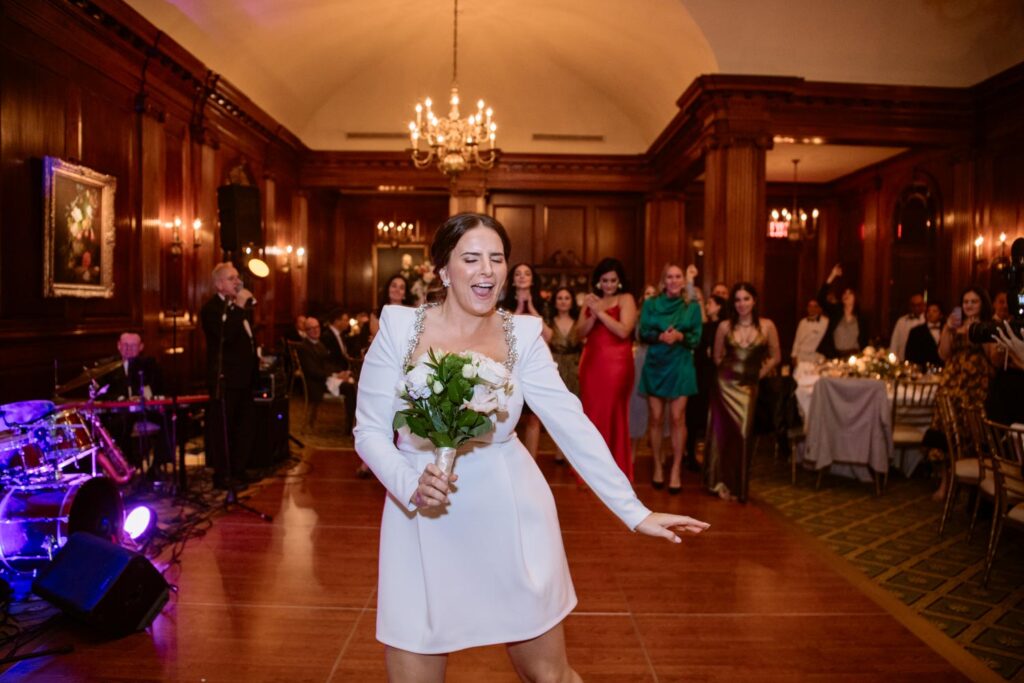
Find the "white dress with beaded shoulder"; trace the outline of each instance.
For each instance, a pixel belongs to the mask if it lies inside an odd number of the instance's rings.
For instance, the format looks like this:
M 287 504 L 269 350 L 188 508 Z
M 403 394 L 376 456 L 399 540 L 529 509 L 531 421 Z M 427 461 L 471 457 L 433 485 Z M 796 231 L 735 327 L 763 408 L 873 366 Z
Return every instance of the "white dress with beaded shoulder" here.
M 433 445 L 402 428 L 395 441 L 391 423 L 396 412 L 405 406 L 395 390 L 425 322 L 425 310 L 386 305 L 381 315 L 380 330 L 366 356 L 359 381 L 355 449 L 387 489 L 380 538 L 377 639 L 390 646 L 421 654 L 446 653 L 470 647 L 527 640 L 541 635 L 564 619 L 576 604 L 551 489 L 525 447 L 520 443 L 514 430 L 525 400 L 543 422 L 553 438 L 589 486 L 629 529 L 633 529 L 649 514 L 614 461 L 601 435 L 584 415 L 579 400 L 566 389 L 542 337 L 539 317 L 505 315 L 514 390 L 507 415 L 501 416 L 493 432 L 461 447 L 454 467 L 459 479 L 444 510 L 418 511 L 410 502 L 424 467 L 433 461 Z

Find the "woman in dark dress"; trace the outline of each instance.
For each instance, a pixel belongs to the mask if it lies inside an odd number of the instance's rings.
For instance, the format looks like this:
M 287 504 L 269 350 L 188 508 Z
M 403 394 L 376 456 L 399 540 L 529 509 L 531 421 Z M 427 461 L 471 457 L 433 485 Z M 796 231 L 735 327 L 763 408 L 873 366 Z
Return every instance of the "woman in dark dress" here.
M 749 282 L 733 285 L 731 294 L 732 308 L 730 319 L 719 324 L 715 340 L 714 359 L 718 368 L 716 385 L 712 397 L 703 475 L 704 488 L 724 499 L 747 502 L 750 458 L 752 454 L 754 414 L 759 380 L 770 373 L 782 360 L 776 325 L 758 315 L 756 290 Z
M 519 263 L 510 270 L 500 307 L 516 315 L 528 315 L 543 318 L 544 302 L 540 295 L 539 280 L 535 275 L 534 267 L 527 263 Z M 541 424 L 537 415 L 525 404 L 520 419 L 523 442 L 530 454 L 536 459 L 539 446 Z M 550 341 L 551 331 L 547 324 L 542 324 L 542 333 L 545 341 Z
M 716 333 L 721 319 L 721 315 L 726 309 L 726 299 L 717 295 L 711 295 L 704 304 L 705 315 L 700 342 L 694 352 L 694 363 L 697 377 L 698 393 L 688 400 L 686 411 L 687 419 L 687 450 L 685 464 L 687 468 L 696 472 L 699 468 L 696 458 L 696 444 L 705 437 L 707 429 L 710 394 L 715 380 L 716 368 L 712 358 Z

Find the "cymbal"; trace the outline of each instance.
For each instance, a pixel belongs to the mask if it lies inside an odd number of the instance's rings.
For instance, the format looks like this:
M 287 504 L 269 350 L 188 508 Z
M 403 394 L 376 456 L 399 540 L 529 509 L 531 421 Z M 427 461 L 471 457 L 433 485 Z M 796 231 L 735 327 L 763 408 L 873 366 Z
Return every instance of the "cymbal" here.
M 89 384 L 93 380 L 107 374 L 115 369 L 122 364 L 122 360 L 118 358 L 86 369 L 79 376 L 60 386 L 55 389 L 57 396 Z

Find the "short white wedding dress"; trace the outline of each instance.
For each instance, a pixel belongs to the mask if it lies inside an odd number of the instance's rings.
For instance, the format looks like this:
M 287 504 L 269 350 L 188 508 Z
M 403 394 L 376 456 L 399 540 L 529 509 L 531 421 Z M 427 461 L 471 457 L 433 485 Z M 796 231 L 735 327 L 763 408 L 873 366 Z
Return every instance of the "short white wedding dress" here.
M 454 467 L 459 479 L 446 508 L 420 512 L 410 503 L 424 467 L 433 460 L 433 445 L 402 429 L 394 440 L 392 417 L 404 407 L 396 388 L 425 322 L 425 307 L 414 309 L 387 305 L 382 312 L 379 331 L 364 360 L 359 385 L 355 442 L 357 452 L 387 489 L 380 538 L 377 638 L 384 644 L 420 654 L 446 653 L 470 647 L 527 640 L 541 635 L 564 619 L 576 604 L 551 489 L 514 430 L 525 399 L 590 488 L 632 530 L 649 514 L 614 461 L 598 431 L 583 414 L 580 401 L 565 388 L 542 335 L 539 317 L 507 315 L 505 323 L 514 388 L 508 411 L 490 434 L 460 448 Z

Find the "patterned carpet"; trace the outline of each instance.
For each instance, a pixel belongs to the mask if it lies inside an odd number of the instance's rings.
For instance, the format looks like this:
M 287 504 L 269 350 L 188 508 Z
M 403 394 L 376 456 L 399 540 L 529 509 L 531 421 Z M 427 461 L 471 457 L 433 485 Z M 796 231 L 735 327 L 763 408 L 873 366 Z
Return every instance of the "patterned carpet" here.
M 898 474 L 891 475 L 885 495 L 873 497 L 873 486 L 834 476 L 824 476 L 820 490 L 814 490 L 816 474 L 800 471 L 796 486 L 791 486 L 789 463 L 765 455 L 755 459 L 751 490 L 754 498 L 771 505 L 905 603 L 1004 678 L 1011 681 L 1024 681 L 1024 537 L 1010 529 L 1004 532 L 988 589 L 981 586 L 990 515 L 983 505 L 972 544 L 965 542 L 969 518 L 968 495 L 963 493 L 941 540 L 937 533 L 942 507 L 930 499 L 936 484 L 921 473 L 909 480 Z

